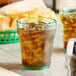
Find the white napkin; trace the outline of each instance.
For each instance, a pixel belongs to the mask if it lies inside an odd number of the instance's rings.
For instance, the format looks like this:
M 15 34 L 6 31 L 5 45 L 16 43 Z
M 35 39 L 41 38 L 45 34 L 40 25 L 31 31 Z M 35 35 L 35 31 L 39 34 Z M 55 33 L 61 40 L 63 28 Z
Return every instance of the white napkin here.
M 14 11 L 12 10 L 23 11 L 27 11 L 32 10 L 36 8 L 43 8 L 41 9 L 46 8 L 46 6 L 43 1 L 44 0 L 24 0 L 22 1 L 16 2 L 5 6 L 1 8 L 0 7 L 0 11 L 2 11 L 8 14 L 8 13 Z

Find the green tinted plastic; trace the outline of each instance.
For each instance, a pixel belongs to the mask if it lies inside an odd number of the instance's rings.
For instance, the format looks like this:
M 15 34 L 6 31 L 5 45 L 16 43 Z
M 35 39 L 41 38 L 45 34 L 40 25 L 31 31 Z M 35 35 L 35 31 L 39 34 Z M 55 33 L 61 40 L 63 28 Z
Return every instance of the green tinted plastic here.
M 4 44 L 13 43 L 19 42 L 19 36 L 17 35 L 17 31 L 0 31 L 0 44 Z

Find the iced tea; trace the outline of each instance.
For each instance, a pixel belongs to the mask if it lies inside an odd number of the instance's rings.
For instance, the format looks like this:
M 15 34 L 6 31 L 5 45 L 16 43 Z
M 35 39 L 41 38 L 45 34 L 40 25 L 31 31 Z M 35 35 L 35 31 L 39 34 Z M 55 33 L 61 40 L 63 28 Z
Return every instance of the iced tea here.
M 24 28 L 18 28 L 18 33 L 20 38 L 20 42 L 22 54 L 22 62 L 23 68 L 24 66 L 27 70 L 28 68 L 33 69 L 48 68 L 50 66 L 51 60 L 51 53 L 53 46 L 53 41 L 55 33 L 55 28 L 57 27 L 53 28 L 55 27 L 52 27 L 52 30 L 51 27 L 49 27 L 49 25 L 47 25 L 47 23 L 39 21 L 36 21 L 39 23 L 33 23 L 35 22 L 31 23 L 26 23 L 28 24 L 24 26 L 24 25 L 23 23 Z M 47 27 L 48 26 L 48 27 L 49 28 L 45 28 Z M 52 25 L 54 26 L 56 25 Z
M 66 51 L 67 44 L 69 39 L 72 38 L 76 38 L 76 9 L 61 9 L 60 12 L 60 17 L 63 27 L 63 34 L 64 44 L 64 48 Z

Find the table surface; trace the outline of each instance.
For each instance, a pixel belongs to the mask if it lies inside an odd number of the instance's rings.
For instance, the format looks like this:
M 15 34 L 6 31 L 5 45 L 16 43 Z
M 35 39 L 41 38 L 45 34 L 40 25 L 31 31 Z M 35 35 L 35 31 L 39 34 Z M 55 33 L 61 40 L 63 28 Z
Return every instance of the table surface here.
M 64 54 L 63 49 L 54 49 L 52 55 L 51 63 L 51 67 L 49 69 L 45 70 L 40 70 L 42 71 L 36 70 L 37 71 L 26 70 L 21 67 L 21 55 L 20 48 L 18 47 L 20 47 L 19 43 L 16 43 L 12 44 L 1 44 L 0 47 L 0 66 L 7 69 L 17 73 L 21 75 L 22 76 L 66 76 L 66 71 L 67 73 L 65 66 L 65 52 Z
M 57 28 L 56 35 L 54 41 L 54 48 L 51 59 L 51 67 L 49 69 L 45 70 L 39 70 L 41 71 L 37 70 L 36 71 L 26 70 L 21 67 L 21 57 L 20 44 L 19 43 L 5 44 L 0 44 L 0 66 L 9 70 L 17 73 L 21 75 L 22 76 L 67 76 L 67 69 L 65 67 L 65 52 L 64 54 L 62 47 L 63 49 L 63 41 L 61 31 L 61 26 L 60 24 Z

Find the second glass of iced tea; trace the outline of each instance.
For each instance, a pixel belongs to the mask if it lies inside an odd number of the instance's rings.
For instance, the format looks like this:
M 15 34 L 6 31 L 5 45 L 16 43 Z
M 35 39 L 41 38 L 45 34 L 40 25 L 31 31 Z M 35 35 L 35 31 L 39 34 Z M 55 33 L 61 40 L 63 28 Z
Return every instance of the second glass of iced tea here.
M 64 50 L 66 53 L 66 49 L 68 41 L 70 38 L 76 38 L 76 8 L 62 8 L 60 11 L 60 19 L 62 23 L 63 27 L 63 32 L 64 46 Z
M 18 19 L 17 22 L 17 28 L 20 39 L 21 50 L 22 56 L 22 67 L 26 69 L 33 70 L 37 70 L 40 69 L 38 70 L 47 69 L 50 67 L 51 59 L 51 54 L 53 46 L 53 41 L 55 33 L 56 27 L 56 21 L 54 19 L 44 18 L 24 18 L 22 19 Z

